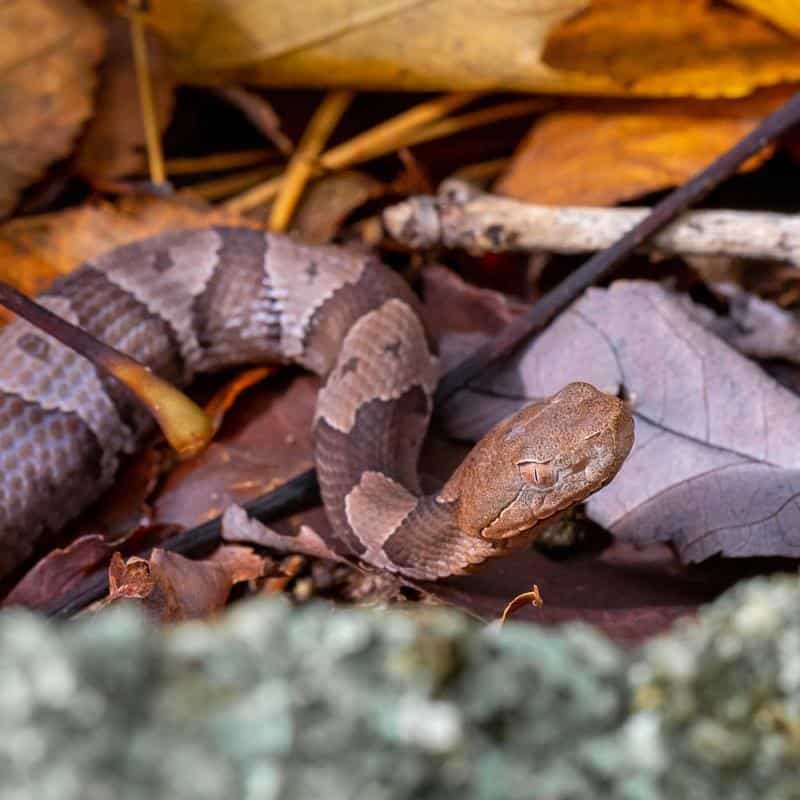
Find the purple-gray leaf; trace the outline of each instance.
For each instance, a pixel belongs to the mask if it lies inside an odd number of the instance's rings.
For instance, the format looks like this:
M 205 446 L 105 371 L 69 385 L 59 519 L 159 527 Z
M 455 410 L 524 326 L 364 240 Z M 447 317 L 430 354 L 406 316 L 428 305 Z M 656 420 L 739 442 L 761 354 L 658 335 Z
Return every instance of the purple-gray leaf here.
M 718 553 L 728 556 L 800 556 L 800 398 L 774 381 L 765 372 L 696 322 L 684 303 L 656 283 L 625 280 L 606 290 L 591 288 L 526 349 L 495 372 L 483 376 L 453 398 L 441 416 L 449 434 L 466 439 L 477 439 L 495 422 L 528 401 L 553 393 L 569 381 L 586 380 L 611 393 L 623 393 L 630 401 L 635 416 L 636 442 L 632 453 L 615 480 L 587 502 L 588 515 L 618 536 L 641 544 L 672 540 L 684 561 L 700 561 Z M 443 342 L 444 354 L 454 360 L 466 349 L 458 336 L 475 337 L 475 331 L 451 334 Z

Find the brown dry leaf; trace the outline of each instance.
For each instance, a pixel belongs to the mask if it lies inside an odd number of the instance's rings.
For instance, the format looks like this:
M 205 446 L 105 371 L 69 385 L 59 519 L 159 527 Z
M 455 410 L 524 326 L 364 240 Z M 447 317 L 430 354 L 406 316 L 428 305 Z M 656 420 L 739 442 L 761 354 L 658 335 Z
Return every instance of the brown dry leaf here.
M 549 395 L 570 381 L 585 380 L 612 394 L 623 392 L 630 398 L 635 421 L 635 447 L 614 481 L 587 501 L 589 517 L 616 535 L 640 544 L 671 541 L 685 562 L 697 562 L 715 555 L 800 557 L 800 397 L 783 388 L 759 368 L 695 322 L 685 311 L 685 305 L 656 283 L 622 281 L 607 290 L 590 289 L 527 348 L 504 367 L 457 394 L 441 418 L 451 435 L 474 440 L 494 423 L 530 400 Z
M 76 171 L 91 181 L 116 178 L 142 170 L 145 164 L 145 137 L 132 54 L 129 23 L 118 16 L 113 16 L 109 22 L 108 55 L 100 71 L 100 85 L 97 94 L 96 111 L 79 142 L 76 157 Z M 156 116 L 161 132 L 165 130 L 170 119 L 174 96 L 175 80 L 172 67 L 163 46 L 155 36 L 148 36 L 149 72 Z
M 5 606 L 22 606 L 32 609 L 45 609 L 52 603 L 78 587 L 85 578 L 105 567 L 113 553 L 120 551 L 124 553 L 136 552 L 160 543 L 177 532 L 176 526 L 152 526 L 135 529 L 114 540 L 96 533 L 80 536 L 65 547 L 52 550 L 34 565 L 16 585 L 3 602 Z
M 298 13 L 291 0 L 262 0 L 237 4 L 226 0 L 152 0 L 149 21 L 181 54 L 184 71 L 195 78 L 203 72 L 265 85 L 355 85 L 361 88 L 424 89 L 509 89 L 552 92 L 600 92 L 610 94 L 728 96 L 745 95 L 757 87 L 800 78 L 800 54 L 793 39 L 754 15 L 705 0 L 638 0 L 634 14 L 628 0 L 502 0 L 348 0 L 325 0 L 315 3 L 313 14 Z M 550 43 L 546 39 L 561 21 L 579 14 L 560 27 Z
M 258 554 L 250 547 L 231 545 L 224 545 L 219 547 L 207 558 L 206 562 L 220 565 L 225 569 L 233 584 L 256 579 L 264 575 L 266 562 L 265 557 Z
M 200 524 L 217 516 L 233 503 L 241 504 L 277 487 L 289 478 L 311 467 L 313 463 L 311 429 L 319 381 L 313 375 L 302 375 L 294 378 L 280 378 L 254 386 L 230 409 L 218 434 L 206 449 L 195 458 L 178 464 L 160 488 L 157 497 L 153 500 L 154 520 L 184 525 L 189 527 Z
M 150 617 L 162 623 L 204 618 L 224 608 L 233 585 L 237 581 L 249 579 L 263 575 L 265 560 L 246 547 L 221 548 L 228 551 L 203 561 L 193 561 L 178 554 L 155 548 L 147 560 L 136 557 L 124 561 L 118 552 L 114 554 L 109 570 L 109 596 L 95 607 L 104 608 L 121 601 L 137 601 Z
M 551 204 L 607 205 L 627 200 L 646 193 L 681 184 L 748 133 L 771 111 L 787 99 L 791 93 L 787 88 L 760 91 L 749 98 L 725 101 L 633 101 L 628 103 L 596 104 L 590 108 L 549 113 L 535 124 L 518 148 L 507 170 L 495 187 L 500 193 L 528 202 Z M 767 151 L 745 163 L 744 169 L 754 168 L 768 155 Z
M 109 558 L 114 549 L 109 549 L 109 544 L 99 533 L 81 537 L 64 548 L 58 548 L 52 551 L 32 568 L 14 588 L 5 599 L 3 606 L 24 606 L 30 608 L 44 608 L 52 600 L 63 595 L 72 588 L 76 586 Z
M 49 214 L 12 220 L 0 225 L 0 278 L 32 296 L 42 291 L 58 277 L 70 272 L 84 261 L 126 243 L 171 229 L 183 227 L 202 227 L 213 224 L 254 225 L 236 214 L 181 200 L 146 197 L 142 198 L 126 198 L 116 205 L 106 203 L 92 204 Z
M 386 193 L 386 187 L 379 181 L 365 173 L 354 171 L 345 171 L 326 176 L 312 184 L 306 191 L 293 219 L 292 228 L 303 241 L 312 244 L 330 243 L 350 214 L 369 201 L 379 198 Z
M 0 136 L 0 217 L 14 208 L 21 190 L 39 178 L 49 164 L 69 154 L 75 135 L 92 111 L 92 95 L 96 80 L 95 66 L 103 51 L 103 32 L 94 15 L 77 0 L 9 0 L 0 6 L 0 117 L 4 122 Z

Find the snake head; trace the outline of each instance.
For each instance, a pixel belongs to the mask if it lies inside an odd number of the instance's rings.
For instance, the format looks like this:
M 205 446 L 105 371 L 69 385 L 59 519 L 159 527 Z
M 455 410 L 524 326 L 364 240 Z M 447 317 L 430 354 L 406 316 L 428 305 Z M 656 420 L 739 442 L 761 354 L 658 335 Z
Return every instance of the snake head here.
M 625 404 L 617 398 L 601 392 L 588 383 L 571 383 L 553 396 L 525 407 L 493 428 L 470 452 L 439 494 L 441 502 L 456 502 L 456 519 L 461 530 L 468 535 L 491 540 L 505 540 L 532 529 L 540 522 L 582 501 L 613 479 L 633 445 L 633 419 Z

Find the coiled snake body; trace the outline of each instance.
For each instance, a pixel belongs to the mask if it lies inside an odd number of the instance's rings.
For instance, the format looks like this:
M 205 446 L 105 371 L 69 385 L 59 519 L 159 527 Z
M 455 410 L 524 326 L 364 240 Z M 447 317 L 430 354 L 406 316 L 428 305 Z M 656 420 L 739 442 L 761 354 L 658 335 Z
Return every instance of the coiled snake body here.
M 438 494 L 425 496 L 418 491 L 417 458 L 429 421 L 438 372 L 437 357 L 417 311 L 417 300 L 403 280 L 373 258 L 340 248 L 303 246 L 286 237 L 245 229 L 220 227 L 171 233 L 124 246 L 82 266 L 39 299 L 50 310 L 146 364 L 171 381 L 184 384 L 199 372 L 259 361 L 297 362 L 324 377 L 315 415 L 315 458 L 324 503 L 338 541 L 347 551 L 372 566 L 426 580 L 459 573 L 535 538 L 542 522 L 578 502 L 611 480 L 633 444 L 632 418 L 621 402 L 585 384 L 574 384 L 502 422 L 476 446 Z M 0 330 L 0 573 L 5 574 L 29 556 L 38 538 L 61 527 L 94 500 L 112 480 L 121 455 L 132 450 L 151 423 L 122 387 L 80 356 L 24 322 L 17 321 Z

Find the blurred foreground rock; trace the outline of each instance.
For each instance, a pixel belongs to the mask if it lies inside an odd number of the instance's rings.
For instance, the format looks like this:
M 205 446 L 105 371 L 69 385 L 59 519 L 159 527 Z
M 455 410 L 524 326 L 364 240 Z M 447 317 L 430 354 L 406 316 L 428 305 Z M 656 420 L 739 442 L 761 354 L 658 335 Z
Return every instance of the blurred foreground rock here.
M 187 624 L 167 631 L 152 627 L 130 609 L 121 609 L 60 627 L 21 613 L 0 615 L 0 798 L 47 800 L 169 798 L 452 798 L 491 800 L 591 798 L 800 798 L 800 581 L 784 578 L 742 584 L 704 612 L 700 625 L 684 625 L 634 654 L 626 653 L 586 627 L 572 626 L 557 631 L 512 624 L 499 634 L 446 611 L 416 613 L 337 610 L 320 605 L 294 610 L 279 601 L 243 603 L 216 625 Z

